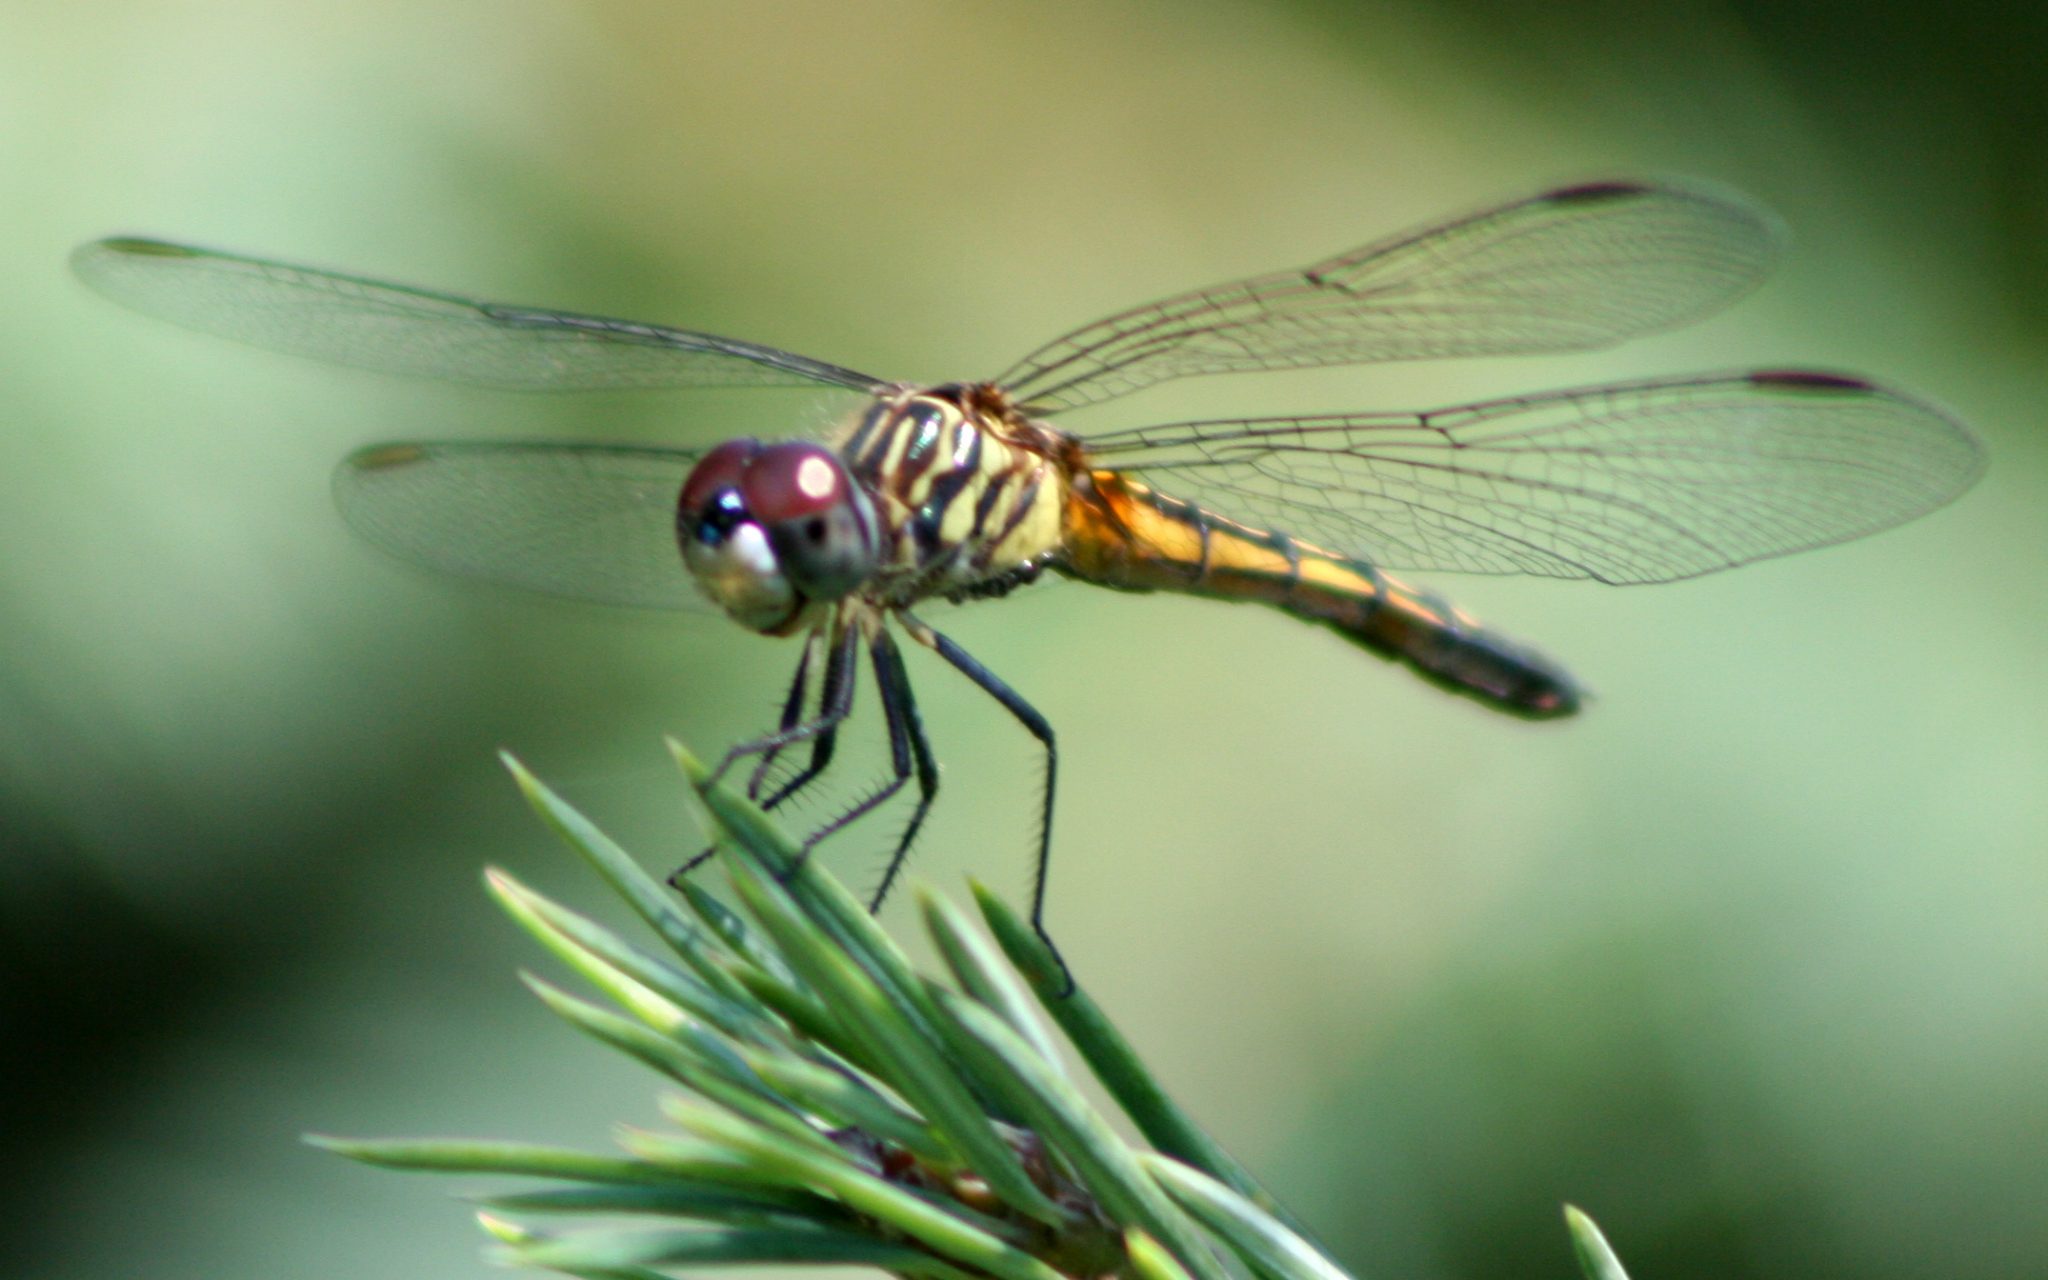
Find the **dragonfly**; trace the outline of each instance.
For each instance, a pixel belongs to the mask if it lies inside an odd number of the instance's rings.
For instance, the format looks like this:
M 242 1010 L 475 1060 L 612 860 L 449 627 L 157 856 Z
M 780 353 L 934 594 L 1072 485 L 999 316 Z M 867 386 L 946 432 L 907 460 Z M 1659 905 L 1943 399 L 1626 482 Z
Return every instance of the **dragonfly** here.
M 386 551 L 438 570 L 584 600 L 666 609 L 705 599 L 750 631 L 802 641 L 776 729 L 729 749 L 717 773 L 753 758 L 747 793 L 771 810 L 815 783 L 830 766 L 864 660 L 874 675 L 890 761 L 888 779 L 809 834 L 802 852 L 914 785 L 914 807 L 870 902 L 879 910 L 936 798 L 940 776 L 894 631 L 960 671 L 1036 738 L 1045 759 L 1029 917 L 1042 940 L 1059 755 L 1051 723 L 1010 685 L 918 615 L 924 604 L 998 598 L 1046 574 L 1132 592 L 1167 592 L 1272 606 L 1498 711 L 1538 720 L 1571 715 L 1582 696 L 1564 669 L 1390 570 L 1521 574 L 1629 585 L 1683 579 L 1871 534 L 1940 507 L 1975 481 L 1984 455 L 1967 427 L 1924 400 L 1855 375 L 1771 368 L 1612 383 L 1407 411 L 1225 418 L 1081 434 L 1048 419 L 1185 376 L 1383 362 L 1591 351 L 1702 319 L 1753 288 L 1780 253 L 1779 223 L 1738 196 L 1683 184 L 1610 180 L 1565 186 L 1407 232 L 1296 268 L 1196 290 L 1121 312 L 1050 341 L 988 381 L 896 382 L 769 346 L 690 330 L 472 298 L 158 240 L 102 239 L 74 252 L 75 273 L 120 304 L 200 331 L 346 365 L 533 391 L 737 386 L 837 388 L 851 408 L 825 438 L 652 446 L 575 441 L 403 442 L 366 447 L 341 463 L 335 487 L 345 520 Z M 770 788 L 774 761 L 801 744 L 808 757 Z

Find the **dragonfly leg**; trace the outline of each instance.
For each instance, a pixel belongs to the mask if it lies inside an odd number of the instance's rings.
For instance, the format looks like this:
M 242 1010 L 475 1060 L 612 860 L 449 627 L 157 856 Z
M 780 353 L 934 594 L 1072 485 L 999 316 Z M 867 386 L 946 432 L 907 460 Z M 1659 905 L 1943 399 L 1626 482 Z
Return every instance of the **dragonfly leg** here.
M 891 778 L 806 837 L 788 870 L 787 875 L 794 875 L 817 844 L 854 822 L 885 802 L 901 790 L 911 776 L 907 761 L 901 773 L 892 773 Z M 898 745 L 895 739 L 896 730 L 892 726 L 892 751 Z
M 804 767 L 770 794 L 761 805 L 764 811 L 771 811 L 819 777 L 830 763 L 836 748 L 837 726 L 825 730 L 813 739 L 810 759 Z M 820 708 L 830 704 L 839 697 L 842 686 L 850 689 L 852 656 L 847 647 L 842 645 L 834 648 L 829 656 L 820 691 Z M 756 776 L 762 774 L 762 768 L 757 767 Z
M 797 724 L 807 699 L 809 670 L 819 643 L 819 634 L 814 632 L 807 636 L 793 680 L 779 717 L 778 731 L 788 731 Z M 716 845 L 706 847 L 688 859 L 667 878 L 672 887 L 680 887 L 681 880 L 711 858 L 716 852 Z M 757 798 L 762 773 L 779 752 L 779 748 L 763 753 L 763 759 L 750 782 L 748 792 L 750 798 Z
M 871 646 L 871 656 L 885 714 L 889 726 L 893 764 L 899 777 L 907 775 L 914 764 L 919 794 L 917 804 L 895 848 L 870 903 L 870 912 L 879 911 L 905 861 L 915 838 L 935 800 L 939 780 L 937 765 L 929 745 L 899 648 L 886 630 L 879 630 Z
M 893 671 L 882 656 L 887 640 L 886 633 L 878 633 L 878 639 L 872 641 L 892 764 L 891 778 L 807 836 L 787 874 L 794 874 L 818 843 L 846 827 L 896 795 L 912 777 L 914 758 L 928 763 L 928 751 L 921 752 L 921 725 L 913 729 L 915 710 L 913 705 L 906 719 L 904 701 L 908 683 L 895 678 L 900 674 L 900 655 Z M 918 813 L 913 817 L 913 831 L 929 804 L 928 778 L 922 766 L 919 770 L 921 801 Z M 935 768 L 929 781 L 935 786 Z M 896 858 L 903 855 L 900 847 Z
M 932 649 L 1002 705 L 1043 745 L 1047 757 L 1039 840 L 1032 887 L 1031 926 L 1066 979 L 1062 996 L 1074 990 L 1072 974 L 1043 922 L 1057 773 L 1057 750 L 1053 730 L 1045 718 L 1020 695 L 956 643 L 909 615 L 901 615 L 912 638 Z
M 800 659 L 778 720 L 778 732 L 788 732 L 798 723 L 807 700 L 809 671 L 819 644 L 819 634 L 815 631 L 806 636 Z M 780 754 L 782 748 L 776 747 L 762 753 L 761 760 L 750 777 L 747 792 L 750 799 L 758 799 L 766 771 Z M 821 692 L 821 704 L 828 699 L 828 694 Z
M 847 628 L 836 642 L 828 661 L 820 693 L 820 714 L 809 722 L 800 719 L 815 636 L 808 640 L 776 733 L 731 747 L 711 777 L 714 783 L 740 759 L 752 753 L 771 757 L 793 743 L 809 739 L 815 741 L 812 757 L 806 769 L 769 799 L 769 806 L 781 802 L 800 785 L 810 782 L 831 758 L 837 728 L 851 711 L 855 688 L 853 660 L 857 656 L 859 637 L 857 629 Z M 715 846 L 699 851 L 667 878 L 672 887 L 716 853 Z M 749 796 L 757 794 L 762 770 L 758 767 L 750 781 Z
M 850 713 L 855 693 L 854 664 L 861 639 L 859 628 L 845 627 L 835 639 L 835 650 L 827 666 L 828 681 L 835 666 L 845 674 L 838 688 L 825 689 L 818 715 L 752 741 L 738 744 L 729 749 L 710 777 L 714 784 L 742 758 L 778 751 L 794 743 L 814 739 L 833 732 Z

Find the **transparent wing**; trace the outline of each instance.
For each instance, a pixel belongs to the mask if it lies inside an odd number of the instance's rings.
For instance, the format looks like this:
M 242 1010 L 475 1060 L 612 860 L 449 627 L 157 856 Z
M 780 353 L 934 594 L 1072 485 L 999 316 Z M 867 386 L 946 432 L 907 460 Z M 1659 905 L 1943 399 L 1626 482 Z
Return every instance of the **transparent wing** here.
M 543 443 L 404 443 L 368 447 L 346 458 L 335 475 L 336 499 L 348 524 L 370 541 L 405 560 L 452 573 L 579 600 L 651 608 L 696 608 L 702 603 L 680 557 L 675 531 L 676 501 L 698 453 L 670 448 Z
M 1777 223 L 1761 211 L 1725 196 L 1661 185 L 1613 182 L 1564 188 L 1360 248 L 1308 266 L 1187 293 L 1099 321 L 1041 347 L 996 381 L 1034 412 L 1050 412 L 1114 398 L 1162 380 L 1188 375 L 1426 358 L 1581 351 L 1690 322 L 1730 302 L 1768 271 L 1783 237 Z
M 1927 404 L 1856 378 L 1805 372 L 1758 372 L 1612 385 L 1477 403 L 1417 414 L 1372 414 L 1184 423 L 1108 434 L 1085 442 L 1098 465 L 1137 472 L 1161 491 L 1211 507 L 1228 518 L 1288 533 L 1384 568 L 1526 574 L 1627 583 L 1670 581 L 1862 536 L 1913 518 L 1954 498 L 1975 481 L 1983 452 L 1966 427 Z
M 382 371 L 532 390 L 831 384 L 866 391 L 878 383 L 867 375 L 766 346 L 700 333 L 559 311 L 507 306 L 320 270 L 144 239 L 109 239 L 83 245 L 71 256 L 74 272 L 102 294 L 134 310 L 193 329 L 279 351 Z

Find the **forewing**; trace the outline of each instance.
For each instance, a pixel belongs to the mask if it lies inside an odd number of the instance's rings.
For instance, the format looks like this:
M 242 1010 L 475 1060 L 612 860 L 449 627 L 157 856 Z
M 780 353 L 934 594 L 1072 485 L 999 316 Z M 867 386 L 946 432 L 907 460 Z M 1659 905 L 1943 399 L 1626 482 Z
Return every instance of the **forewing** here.
M 671 387 L 835 385 L 867 391 L 878 381 L 866 375 L 777 349 L 719 336 L 573 313 L 503 305 L 298 266 L 145 239 L 108 239 L 81 246 L 71 257 L 74 271 L 96 290 L 134 310 L 193 329 L 279 351 L 382 371 L 530 390 L 575 390 Z
M 692 451 L 645 447 L 539 443 L 407 443 L 372 446 L 349 456 L 335 474 L 335 494 L 343 516 L 358 533 L 397 557 L 439 570 L 573 599 L 650 608 L 692 608 L 701 602 L 681 559 L 675 533 L 676 505 L 681 485 L 699 455 Z
M 1356 249 L 1312 265 L 1188 293 L 1094 323 L 1038 349 L 997 381 L 1031 410 L 1044 413 L 1106 400 L 1170 378 L 1188 375 L 1428 358 L 1582 351 L 1690 322 L 1728 303 L 1762 279 L 1775 257 L 1783 234 L 1769 215 L 1727 196 L 1657 184 L 1614 182 L 1564 188 Z
M 1184 423 L 1109 434 L 1087 441 L 1092 464 L 1136 471 L 1163 492 L 1198 502 L 1231 519 L 1291 534 L 1384 568 L 1536 575 L 1629 584 L 1675 580 L 1869 534 L 1928 512 L 1966 490 L 1982 468 L 1982 449 L 1966 428 L 1931 405 L 1856 378 L 1801 372 L 1761 372 L 1613 385 L 1484 402 L 1428 412 Z

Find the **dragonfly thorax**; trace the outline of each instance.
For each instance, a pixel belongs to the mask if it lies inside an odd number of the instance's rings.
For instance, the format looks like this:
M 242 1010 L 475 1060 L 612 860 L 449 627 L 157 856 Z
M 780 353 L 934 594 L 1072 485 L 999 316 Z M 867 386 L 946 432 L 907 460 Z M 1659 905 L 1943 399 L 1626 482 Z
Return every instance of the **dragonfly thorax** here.
M 676 530 L 685 563 L 706 596 L 744 626 L 770 635 L 800 630 L 813 606 L 833 603 L 864 585 L 877 571 L 879 540 L 871 501 L 834 452 L 806 441 L 770 445 L 751 438 L 721 444 L 701 459 L 683 485 L 677 501 Z
M 902 608 L 932 596 L 957 600 L 996 594 L 1035 576 L 1057 555 L 1063 536 L 1063 517 L 1070 485 L 1069 436 L 1026 418 L 1000 389 L 990 384 L 946 384 L 931 387 L 897 386 L 886 389 L 836 436 L 839 454 L 853 479 L 873 497 L 882 546 L 871 595 L 880 606 Z

